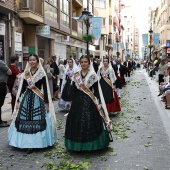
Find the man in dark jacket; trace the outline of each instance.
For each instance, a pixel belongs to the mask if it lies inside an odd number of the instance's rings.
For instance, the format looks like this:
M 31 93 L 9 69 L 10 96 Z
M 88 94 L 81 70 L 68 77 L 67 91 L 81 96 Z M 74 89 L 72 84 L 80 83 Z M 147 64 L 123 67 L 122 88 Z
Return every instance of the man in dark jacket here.
M 125 69 L 126 81 L 130 81 L 130 75 L 132 67 L 132 65 L 130 61 L 129 61 L 127 57 L 126 60 L 124 63 Z
M 97 74 L 98 71 L 98 64 L 95 62 L 94 61 L 93 55 L 90 54 L 89 57 L 94 69 Z
M 56 55 L 53 55 L 52 57 L 53 63 L 51 64 L 51 68 L 55 69 L 54 70 L 54 76 L 57 78 L 53 80 L 53 86 L 54 92 L 57 87 L 58 79 L 59 73 L 59 69 L 56 63 L 57 58 Z
M 116 84 L 117 92 L 119 98 L 119 100 L 121 96 L 121 92 L 124 81 L 125 70 L 125 66 L 121 64 L 121 58 L 118 58 L 117 63 L 115 64 L 113 64 L 113 68 L 115 72 L 116 77 L 117 79 L 115 83 Z

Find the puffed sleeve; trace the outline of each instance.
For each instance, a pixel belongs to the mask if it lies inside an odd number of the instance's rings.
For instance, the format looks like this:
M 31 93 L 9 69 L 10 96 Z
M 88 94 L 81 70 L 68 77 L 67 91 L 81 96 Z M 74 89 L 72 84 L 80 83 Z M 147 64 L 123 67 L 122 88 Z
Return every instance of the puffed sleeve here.
M 42 79 L 44 93 L 44 101 L 45 103 L 49 103 L 48 96 L 47 88 L 46 79 L 44 76 Z

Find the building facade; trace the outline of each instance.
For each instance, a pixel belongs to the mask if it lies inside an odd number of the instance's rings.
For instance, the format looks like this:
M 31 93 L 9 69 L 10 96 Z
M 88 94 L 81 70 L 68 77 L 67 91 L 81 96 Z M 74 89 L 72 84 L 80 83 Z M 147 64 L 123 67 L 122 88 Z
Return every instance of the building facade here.
M 14 40 L 12 39 L 14 36 L 13 30 L 15 22 L 17 18 L 15 17 L 16 9 L 16 1 L 14 0 L 7 0 L 9 1 L 4 0 L 0 0 L 0 48 L 2 55 L 1 53 L 0 60 L 6 61 L 4 62 L 9 63 L 10 57 L 13 53 L 14 49 L 13 44 L 14 44 Z

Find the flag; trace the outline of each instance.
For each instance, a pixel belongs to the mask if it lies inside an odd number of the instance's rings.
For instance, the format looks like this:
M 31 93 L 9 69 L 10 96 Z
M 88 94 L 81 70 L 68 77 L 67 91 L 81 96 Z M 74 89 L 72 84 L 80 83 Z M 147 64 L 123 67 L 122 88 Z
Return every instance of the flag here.
M 95 38 L 99 38 L 101 35 L 102 20 L 102 18 L 100 17 L 92 17 L 92 33 Z
M 148 44 L 148 34 L 142 34 L 142 36 L 143 46 L 149 45 Z
M 159 45 L 159 40 L 160 34 L 158 33 L 154 33 L 153 36 L 153 44 L 155 45 Z

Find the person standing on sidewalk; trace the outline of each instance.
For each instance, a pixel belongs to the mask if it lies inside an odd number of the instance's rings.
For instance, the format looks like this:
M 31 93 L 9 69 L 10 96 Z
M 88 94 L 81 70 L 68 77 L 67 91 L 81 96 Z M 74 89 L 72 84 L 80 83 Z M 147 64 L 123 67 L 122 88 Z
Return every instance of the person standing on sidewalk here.
M 59 67 L 58 65 L 59 71 L 60 85 L 59 84 L 60 88 L 60 92 L 61 90 L 61 88 L 64 74 L 65 71 L 64 62 L 65 61 L 61 60 L 59 62 Z
M 130 75 L 132 67 L 132 65 L 130 61 L 129 61 L 127 57 L 126 60 L 124 63 L 125 69 L 126 81 L 129 82 L 130 80 Z
M 17 67 L 19 60 L 18 62 L 19 57 L 16 55 L 14 56 L 12 56 L 11 59 L 11 63 L 9 67 L 12 72 L 12 75 L 9 76 L 9 83 L 8 87 L 11 94 L 11 100 L 12 112 L 13 114 L 15 102 L 16 101 L 16 97 L 12 92 L 12 91 L 16 78 L 19 78 L 19 76 L 21 72 Z
M 8 122 L 2 120 L 1 116 L 2 112 L 2 109 L 1 109 L 4 103 L 7 92 L 7 85 L 8 75 L 11 75 L 12 73 L 8 66 L 1 60 L 0 61 L 0 127 L 7 127 L 10 125 L 6 123 Z
M 9 129 L 8 140 L 9 138 L 9 145 L 19 148 L 31 148 L 29 149 L 38 148 L 44 148 L 50 146 L 54 144 L 57 138 L 57 133 L 56 118 L 54 108 L 52 101 L 47 77 L 45 72 L 37 55 L 35 54 L 31 54 L 28 59 L 27 65 L 21 78 L 16 99 L 17 102 L 14 108 L 13 119 Z

